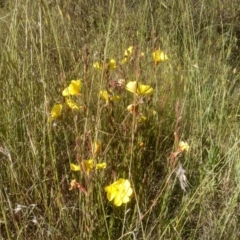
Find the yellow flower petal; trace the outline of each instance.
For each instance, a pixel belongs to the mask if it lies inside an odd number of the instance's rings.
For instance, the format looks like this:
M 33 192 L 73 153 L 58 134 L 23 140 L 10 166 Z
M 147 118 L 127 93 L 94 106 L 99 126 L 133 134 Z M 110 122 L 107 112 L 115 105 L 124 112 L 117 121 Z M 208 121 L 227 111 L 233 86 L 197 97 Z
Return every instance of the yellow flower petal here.
M 110 186 L 112 185 L 105 187 L 105 191 L 107 192 L 107 197 L 109 201 L 112 201 L 115 197 L 117 194 L 117 188 L 114 186 Z
M 109 101 L 109 99 L 108 92 L 105 90 L 101 91 L 100 92 L 100 97 L 107 102 Z
M 102 65 L 98 62 L 94 62 L 93 65 L 94 68 L 100 70 L 102 70 Z
M 152 89 L 149 85 L 145 85 L 139 84 L 138 88 L 138 92 L 136 92 L 140 95 L 148 95 L 148 96 L 153 94 L 153 90 L 154 92 L 153 87 Z
M 55 119 L 56 118 L 58 118 L 61 114 L 63 105 L 62 107 L 62 104 L 55 104 L 52 109 L 51 113 L 51 117 Z
M 148 96 L 153 94 L 154 90 L 151 86 L 148 85 L 144 85 L 139 82 L 134 81 L 130 81 L 126 86 L 126 90 L 127 90 L 131 92 L 140 96 Z
M 73 171 L 81 171 L 81 169 L 80 165 L 70 164 L 70 169 Z
M 137 82 L 135 81 L 130 81 L 126 86 L 126 90 L 127 90 L 133 93 L 137 93 Z
M 105 169 L 107 165 L 106 163 L 100 163 L 96 165 L 96 169 Z
M 117 66 L 115 59 L 110 59 L 110 61 L 108 63 L 108 68 L 111 70 L 115 69 Z
M 114 205 L 119 206 L 121 206 L 123 202 L 122 199 L 121 195 L 117 194 L 114 199 Z

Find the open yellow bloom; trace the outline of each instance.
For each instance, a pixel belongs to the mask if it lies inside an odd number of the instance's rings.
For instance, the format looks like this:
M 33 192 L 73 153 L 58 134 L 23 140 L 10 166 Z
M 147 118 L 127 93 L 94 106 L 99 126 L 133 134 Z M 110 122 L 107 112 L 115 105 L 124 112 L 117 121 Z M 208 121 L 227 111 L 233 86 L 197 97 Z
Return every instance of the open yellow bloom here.
M 130 201 L 130 196 L 132 195 L 133 191 L 130 184 L 129 180 L 121 178 L 119 180 L 110 185 L 104 188 L 107 193 L 107 197 L 109 201 L 115 200 L 114 201 L 114 205 L 119 206 L 120 206 L 124 203 L 126 203 Z
M 168 59 L 168 57 L 163 51 L 159 50 L 155 50 L 152 54 L 153 59 L 156 64 L 166 60 Z
M 184 151 L 188 152 L 190 147 L 189 147 L 188 143 L 184 142 L 185 141 L 180 141 L 179 144 L 179 149 L 182 153 Z
M 78 80 L 72 80 L 70 85 L 62 91 L 62 94 L 63 96 L 78 95 L 80 91 L 81 87 L 82 84 L 80 79 Z
M 139 82 L 134 81 L 130 81 L 126 86 L 126 90 L 127 90 L 131 92 L 140 96 L 149 96 L 153 94 L 154 90 L 153 88 L 148 85 L 144 85 Z
M 80 110 L 81 108 L 81 106 L 77 105 L 77 103 L 72 100 L 73 99 L 67 98 L 66 101 L 67 106 L 73 110 Z

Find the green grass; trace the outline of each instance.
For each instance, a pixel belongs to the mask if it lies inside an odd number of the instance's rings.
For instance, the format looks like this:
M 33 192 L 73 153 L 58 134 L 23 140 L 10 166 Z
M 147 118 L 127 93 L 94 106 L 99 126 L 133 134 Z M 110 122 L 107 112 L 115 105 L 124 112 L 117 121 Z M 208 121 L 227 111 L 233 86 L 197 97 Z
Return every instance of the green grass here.
M 0 239 L 101 239 L 105 240 L 136 239 L 240 239 L 239 223 L 240 219 L 239 197 L 240 189 L 240 114 L 239 110 L 240 94 L 240 58 L 240 12 L 239 1 L 173 1 L 93 1 L 83 0 L 76 4 L 71 1 L 15 1 L 9 0 L 0 5 L 0 81 L 1 85 L 0 120 Z M 145 97 L 140 105 L 140 111 L 148 118 L 144 123 L 138 123 L 137 117 L 126 110 L 127 106 L 137 100 L 132 94 L 124 89 L 114 90 L 122 99 L 107 106 L 99 96 L 99 90 L 110 90 L 109 81 L 125 79 L 126 83 L 137 80 L 154 88 L 153 97 Z M 80 101 L 83 111 L 73 112 L 65 108 L 60 118 L 49 124 L 48 119 L 54 104 L 65 102 L 61 92 L 68 86 L 71 79 L 83 79 Z M 134 191 L 130 202 L 119 207 L 108 201 L 104 188 L 119 178 L 129 179 Z M 92 157 L 91 145 L 98 138 L 103 146 L 95 161 L 108 163 L 106 169 L 97 171 L 88 176 L 83 172 L 72 172 L 69 165 Z M 93 69 L 93 62 L 115 58 L 119 64 L 117 68 L 109 72 Z M 186 171 L 189 186 L 183 192 L 176 174 L 179 162 Z M 151 53 L 160 47 L 170 58 L 155 66 Z M 189 152 L 179 155 L 171 160 L 170 154 L 177 151 L 178 141 L 186 141 L 190 147 Z M 134 45 L 133 62 L 120 64 L 126 49 Z M 87 195 L 77 189 L 69 191 L 70 181 L 75 178 L 88 190 Z M 144 57 L 139 56 L 143 51 Z M 155 109 L 156 115 L 151 114 Z

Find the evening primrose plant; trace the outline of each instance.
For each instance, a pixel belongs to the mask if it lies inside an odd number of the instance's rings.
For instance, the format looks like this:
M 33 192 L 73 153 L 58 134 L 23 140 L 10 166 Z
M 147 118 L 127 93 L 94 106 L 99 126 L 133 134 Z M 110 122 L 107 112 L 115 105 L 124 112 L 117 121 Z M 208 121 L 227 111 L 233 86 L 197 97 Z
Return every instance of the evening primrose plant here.
M 155 90 L 150 86 L 137 81 L 130 81 L 125 85 L 125 80 L 120 79 L 116 81 L 112 81 L 107 84 L 108 88 L 107 90 L 101 90 L 99 94 L 100 98 L 106 102 L 106 106 L 120 99 L 120 96 L 113 93 L 116 88 L 123 90 L 125 86 L 125 90 L 132 93 L 138 98 L 136 104 L 131 104 L 127 106 L 127 110 L 131 113 L 138 115 L 138 110 L 140 102 L 142 105 L 142 98 L 152 96 Z M 98 162 L 97 158 L 99 153 L 102 146 L 101 142 L 95 140 L 92 144 L 93 148 L 92 153 L 92 158 L 85 160 L 80 160 L 77 164 L 73 163 L 70 163 L 70 170 L 74 172 L 79 172 L 85 176 L 88 181 L 88 186 L 92 181 L 92 177 L 95 173 L 96 170 L 103 169 L 107 167 L 107 162 Z M 107 198 L 109 201 L 113 201 L 114 205 L 119 206 L 130 201 L 130 197 L 133 192 L 128 179 L 119 178 L 121 179 L 108 186 L 104 188 L 107 193 Z M 81 97 L 80 93 L 82 86 L 82 79 L 72 80 L 68 87 L 67 87 L 62 91 L 62 95 L 65 99 L 66 106 L 75 111 L 81 110 L 82 106 L 78 105 L 73 98 Z M 117 65 L 116 61 L 113 59 L 107 60 L 106 59 L 106 63 L 94 62 L 93 67 L 99 70 L 112 70 L 116 69 Z M 88 193 L 88 189 L 85 187 L 75 179 L 72 179 L 70 186 L 70 190 L 77 188 L 84 193 Z M 62 105 L 54 105 L 51 115 L 52 118 L 58 118 L 61 114 L 62 109 Z M 134 47 L 130 46 L 124 53 L 125 63 L 127 63 L 129 59 L 133 54 Z M 138 118 L 138 123 L 144 123 L 148 118 L 141 113 Z M 106 75 L 106 81 L 109 81 L 109 75 Z

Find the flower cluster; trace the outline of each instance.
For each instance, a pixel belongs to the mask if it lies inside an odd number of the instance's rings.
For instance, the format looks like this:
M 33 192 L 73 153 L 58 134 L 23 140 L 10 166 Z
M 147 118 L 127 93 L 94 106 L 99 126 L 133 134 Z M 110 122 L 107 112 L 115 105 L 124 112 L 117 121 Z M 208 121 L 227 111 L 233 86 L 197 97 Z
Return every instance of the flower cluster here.
M 73 96 L 80 96 L 80 92 L 82 84 L 81 80 L 79 79 L 77 80 L 72 80 L 68 87 L 65 88 L 62 92 L 62 96 L 66 97 L 65 98 L 65 106 L 70 109 L 74 111 L 77 111 L 82 109 L 82 105 L 81 107 L 73 98 Z M 49 118 L 48 116 L 48 121 L 50 122 L 60 117 L 63 109 L 64 104 L 60 103 L 56 104 L 55 104 L 52 109 Z
M 134 101 L 126 107 L 130 114 L 135 114 L 139 123 L 143 123 L 148 118 L 141 113 L 141 106 L 151 101 L 151 97 L 154 93 L 153 87 L 136 80 L 125 82 L 125 79 L 112 80 L 110 72 L 116 69 L 120 69 L 120 73 L 124 65 L 128 63 L 132 63 L 137 59 L 145 57 L 145 53 L 137 51 L 140 49 L 130 46 L 124 51 L 123 58 L 119 62 L 113 58 L 104 58 L 104 60 L 93 62 L 93 68 L 102 71 L 105 83 L 105 88 L 99 92 L 99 98 L 105 101 L 105 107 L 111 108 L 115 102 L 120 100 L 120 93 L 126 90 L 132 94 Z M 65 102 L 55 104 L 52 108 L 48 121 L 51 122 L 61 117 L 65 109 L 69 109 L 73 111 L 78 111 L 83 109 L 81 98 L 82 80 L 79 79 L 75 80 L 71 80 L 70 84 L 65 88 L 61 92 Z M 98 159 L 102 145 L 100 141 L 91 142 L 90 140 L 88 145 L 92 146 L 92 150 L 86 159 L 82 160 L 77 158 L 77 163 L 70 163 L 70 170 L 74 172 L 80 172 L 87 182 L 87 187 L 91 183 L 93 175 L 101 169 L 106 169 L 107 163 Z M 112 203 L 116 206 L 121 206 L 121 205 L 129 202 L 133 193 L 130 181 L 128 179 L 120 178 L 118 180 L 109 185 L 104 188 L 107 195 L 107 199 L 114 202 Z M 159 49 L 152 52 L 152 61 L 155 65 L 168 59 L 168 57 L 164 52 Z M 78 180 L 72 178 L 70 185 L 70 190 L 78 189 L 83 193 L 87 195 L 89 190 L 82 185 Z M 188 151 L 189 147 L 186 143 L 182 142 L 179 146 L 179 152 Z M 142 149 L 144 146 L 144 142 L 140 142 L 139 145 Z M 156 114 L 156 112 L 152 110 L 152 115 Z M 184 180 L 183 174 L 180 174 L 182 179 Z M 116 94 L 115 90 L 119 90 Z

